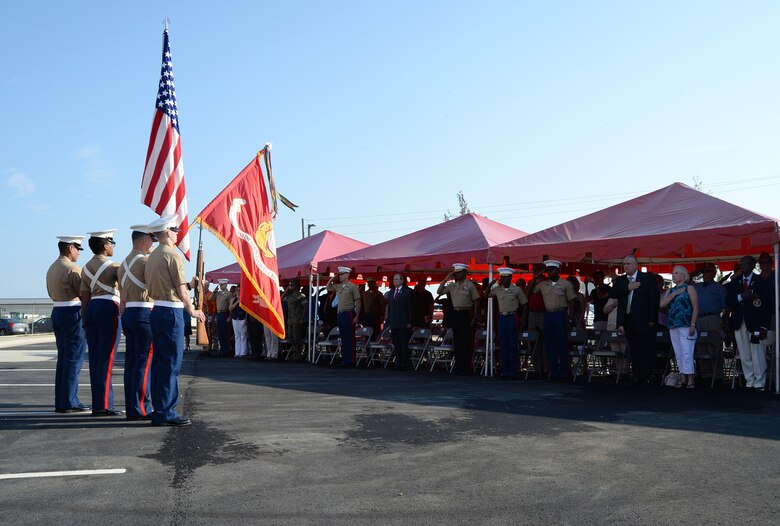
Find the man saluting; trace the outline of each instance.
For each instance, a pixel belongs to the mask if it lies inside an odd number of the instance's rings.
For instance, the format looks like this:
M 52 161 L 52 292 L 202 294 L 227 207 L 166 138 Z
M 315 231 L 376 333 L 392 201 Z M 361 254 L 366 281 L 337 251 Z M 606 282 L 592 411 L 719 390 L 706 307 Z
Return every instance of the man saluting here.
M 151 314 L 151 321 L 153 349 L 151 398 L 154 410 L 151 420 L 153 426 L 181 426 L 190 425 L 191 421 L 178 415 L 175 409 L 178 402 L 178 377 L 183 356 L 184 327 L 183 316 L 184 308 L 194 318 L 200 321 L 206 320 L 204 314 L 194 308 L 187 291 L 188 283 L 184 276 L 183 263 L 180 256 L 174 249 L 177 229 L 176 215 L 169 215 L 160 218 L 149 225 L 149 231 L 159 240 L 159 245 L 148 257 L 144 275 L 149 294 L 154 302 L 154 307 Z

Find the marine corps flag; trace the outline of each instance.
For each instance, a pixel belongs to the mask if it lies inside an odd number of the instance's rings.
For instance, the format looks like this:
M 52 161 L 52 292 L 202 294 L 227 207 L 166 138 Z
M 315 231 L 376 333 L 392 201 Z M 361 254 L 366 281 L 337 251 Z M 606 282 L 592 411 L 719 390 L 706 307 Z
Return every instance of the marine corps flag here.
M 269 201 L 261 163 L 262 159 L 270 167 L 270 150 L 267 145 L 202 212 L 194 219 L 221 240 L 231 251 L 242 269 L 240 292 L 240 305 L 250 315 L 256 318 L 280 338 L 286 337 L 279 288 L 278 267 L 272 221 L 272 212 L 277 207 Z M 269 171 L 269 184 L 273 186 L 272 176 Z

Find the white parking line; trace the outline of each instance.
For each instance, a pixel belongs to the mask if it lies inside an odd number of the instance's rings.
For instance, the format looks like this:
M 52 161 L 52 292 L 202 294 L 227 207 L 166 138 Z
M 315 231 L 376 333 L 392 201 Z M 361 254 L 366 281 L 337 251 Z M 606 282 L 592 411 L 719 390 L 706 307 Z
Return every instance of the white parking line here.
M 17 474 L 0 474 L 0 480 L 31 478 L 56 477 L 71 476 L 101 475 L 112 474 L 121 474 L 126 473 L 126 469 L 121 468 L 119 469 L 107 469 L 85 470 L 64 471 L 46 472 L 19 473 Z
M 0 372 L 11 372 L 20 371 L 27 372 L 46 371 L 50 372 L 51 371 L 56 371 L 56 368 L 21 368 L 17 369 L 9 368 L 0 368 Z M 124 371 L 124 368 L 114 367 L 116 368 L 111 369 L 116 372 L 117 371 Z M 81 371 L 85 372 L 89 371 L 89 368 L 82 368 Z
M 24 383 L 19 384 L 0 384 L 0 387 L 55 387 L 55 383 L 30 383 L 28 384 Z M 90 387 L 90 384 L 78 384 L 79 387 Z M 112 384 L 113 387 L 123 387 L 124 384 L 120 384 Z
M 55 415 L 59 416 L 63 415 L 67 416 L 72 415 L 83 415 L 86 413 L 58 413 L 51 411 L 0 411 L 0 417 L 7 416 L 25 416 L 48 415 Z

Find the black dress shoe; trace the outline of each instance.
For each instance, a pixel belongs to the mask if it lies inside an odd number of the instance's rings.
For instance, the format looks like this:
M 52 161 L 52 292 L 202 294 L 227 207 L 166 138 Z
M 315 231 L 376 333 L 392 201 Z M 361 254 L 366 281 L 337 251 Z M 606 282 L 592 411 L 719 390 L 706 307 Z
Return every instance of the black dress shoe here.
M 129 415 L 125 417 L 127 421 L 147 421 L 151 420 L 151 415 L 139 416 L 129 416 Z
M 191 420 L 181 417 L 177 417 L 169 421 L 154 422 L 154 421 L 150 424 L 153 426 L 186 426 L 191 424 Z
M 57 413 L 82 413 L 91 411 L 91 408 L 83 406 L 79 406 L 81 407 L 76 407 L 60 409 L 55 409 L 56 414 Z
M 103 417 L 120 416 L 124 414 L 124 411 L 119 411 L 111 409 L 105 410 L 92 410 L 91 415 L 93 417 Z

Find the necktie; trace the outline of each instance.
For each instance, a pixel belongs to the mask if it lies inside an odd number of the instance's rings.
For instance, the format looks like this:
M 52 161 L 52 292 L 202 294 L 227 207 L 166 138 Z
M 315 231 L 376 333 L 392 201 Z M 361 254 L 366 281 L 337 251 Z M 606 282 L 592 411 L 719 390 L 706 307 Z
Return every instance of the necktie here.
M 633 290 L 630 290 L 629 292 L 627 304 L 626 314 L 629 314 L 631 311 L 631 305 L 633 294 Z M 628 279 L 629 284 L 633 282 L 635 277 L 629 276 Z
M 748 290 L 749 283 L 749 279 L 750 278 L 747 277 L 743 278 L 743 292 L 747 292 Z
M 400 288 L 396 288 L 395 290 L 394 301 L 398 296 Z

